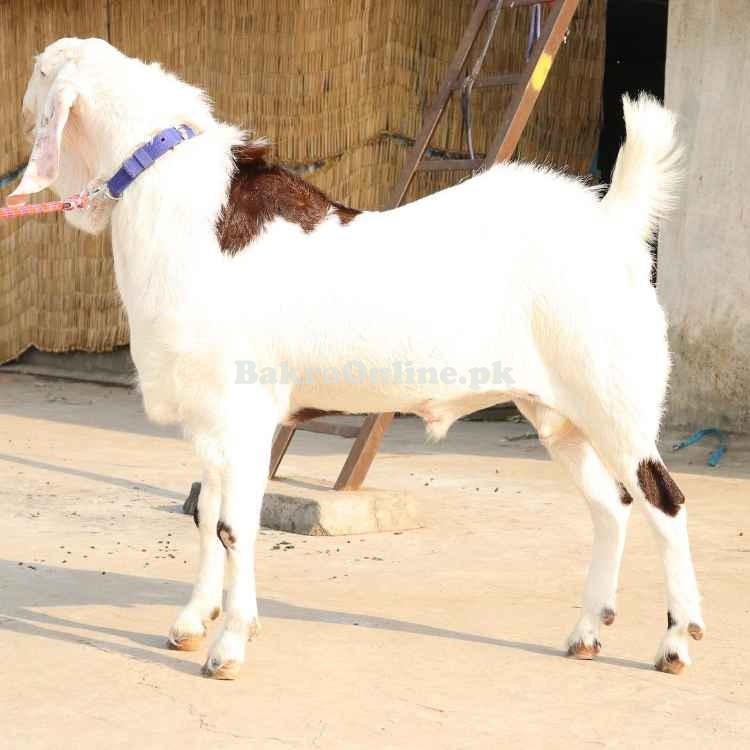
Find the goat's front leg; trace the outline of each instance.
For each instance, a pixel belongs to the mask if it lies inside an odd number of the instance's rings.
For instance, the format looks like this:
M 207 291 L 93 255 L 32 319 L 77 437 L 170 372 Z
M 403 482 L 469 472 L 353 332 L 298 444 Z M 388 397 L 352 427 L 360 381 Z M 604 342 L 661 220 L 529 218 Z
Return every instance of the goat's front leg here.
M 179 614 L 169 633 L 168 644 L 170 648 L 186 651 L 194 651 L 201 647 L 204 639 L 208 622 L 216 619 L 220 614 L 222 601 L 225 551 L 216 534 L 221 506 L 221 480 L 220 467 L 213 465 L 207 465 L 204 471 L 201 491 L 194 512 L 194 519 L 199 531 L 200 543 L 200 560 L 198 577 L 189 602 Z
M 227 590 L 224 621 L 215 641 L 211 647 L 203 671 L 204 675 L 220 679 L 235 679 L 245 659 L 246 642 L 259 631 L 254 565 L 255 545 L 267 476 L 273 432 L 277 421 L 274 415 L 254 413 L 241 438 L 225 448 L 226 461 L 222 473 L 222 504 L 216 532 L 226 551 L 227 575 Z

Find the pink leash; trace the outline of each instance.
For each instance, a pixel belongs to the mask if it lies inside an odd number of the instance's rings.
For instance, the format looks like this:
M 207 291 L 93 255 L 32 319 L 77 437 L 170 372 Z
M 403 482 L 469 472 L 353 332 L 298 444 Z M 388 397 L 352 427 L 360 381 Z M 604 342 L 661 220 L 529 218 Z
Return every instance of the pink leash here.
M 9 219 L 32 215 L 43 214 L 87 208 L 89 201 L 89 193 L 83 193 L 71 196 L 64 200 L 53 201 L 17 206 L 0 207 L 0 220 L 5 219 Z

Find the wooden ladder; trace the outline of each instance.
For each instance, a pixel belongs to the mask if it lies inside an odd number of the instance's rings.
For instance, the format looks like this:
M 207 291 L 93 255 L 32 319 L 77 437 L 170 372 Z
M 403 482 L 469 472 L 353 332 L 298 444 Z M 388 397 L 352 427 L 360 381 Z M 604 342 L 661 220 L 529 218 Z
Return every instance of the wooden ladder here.
M 390 209 L 400 206 L 416 171 L 460 170 L 474 171 L 510 159 L 515 150 L 557 53 L 566 35 L 580 0 L 477 0 L 476 4 L 453 59 L 434 99 L 426 112 L 422 126 L 407 157 L 388 204 Z M 425 158 L 429 143 L 453 93 L 484 87 L 515 85 L 515 91 L 485 158 L 454 159 Z M 355 439 L 334 486 L 334 490 L 357 490 L 363 482 L 393 417 L 393 413 L 367 414 L 360 426 L 311 420 L 296 427 L 279 426 L 274 437 L 269 474 L 272 479 L 275 475 L 297 429 Z M 544 5 L 551 8 L 524 69 L 520 74 L 478 75 L 491 41 L 500 11 L 504 8 Z M 478 39 L 484 27 L 485 37 L 469 74 L 462 73 L 470 53 Z M 471 145 L 470 125 L 467 134 Z

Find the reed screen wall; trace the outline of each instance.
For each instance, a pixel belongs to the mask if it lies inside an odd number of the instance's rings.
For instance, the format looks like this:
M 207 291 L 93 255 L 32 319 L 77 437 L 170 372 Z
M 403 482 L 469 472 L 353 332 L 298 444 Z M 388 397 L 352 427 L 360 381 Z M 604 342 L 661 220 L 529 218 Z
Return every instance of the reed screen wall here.
M 277 159 L 305 172 L 307 178 L 341 202 L 365 209 L 383 208 L 423 114 L 450 61 L 473 5 L 473 0 L 0 0 L 0 175 L 6 175 L 24 163 L 30 149 L 21 137 L 20 104 L 34 55 L 59 36 L 101 36 L 131 55 L 158 62 L 210 93 L 219 116 L 273 139 Z M 128 342 L 127 322 L 116 291 L 108 237 L 90 238 L 68 228 L 59 214 L 0 223 L 0 363 L 14 358 L 32 345 L 47 351 L 105 351 Z M 600 98 L 604 58 L 605 0 L 583 0 L 518 149 L 517 157 L 548 163 L 580 175 L 588 174 L 596 147 L 600 123 Z M 483 72 L 519 71 L 525 60 L 530 10 L 504 9 Z M 473 95 L 474 148 L 481 154 L 497 126 L 511 91 L 479 89 Z M 453 101 L 431 144 L 438 153 L 466 155 L 460 107 Z M 417 175 L 406 199 L 412 200 L 459 181 L 463 173 L 424 173 Z M 13 189 L 14 183 L 0 189 L 0 201 Z

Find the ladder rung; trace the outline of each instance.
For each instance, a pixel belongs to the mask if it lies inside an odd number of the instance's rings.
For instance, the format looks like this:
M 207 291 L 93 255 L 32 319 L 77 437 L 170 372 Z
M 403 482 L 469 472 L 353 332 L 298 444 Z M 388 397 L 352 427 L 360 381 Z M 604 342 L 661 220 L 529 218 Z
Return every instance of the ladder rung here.
M 503 9 L 510 9 L 540 4 L 550 5 L 557 0 L 507 0 L 503 5 Z M 490 9 L 494 9 L 498 3 L 493 3 L 490 7 Z
M 360 426 L 339 423 L 335 423 L 314 421 L 310 421 L 299 425 L 295 428 L 298 430 L 324 434 L 328 434 L 346 438 L 356 438 L 360 430 Z
M 474 88 L 479 88 L 498 87 L 517 84 L 521 78 L 520 74 L 510 73 L 502 74 L 479 76 L 474 83 Z M 463 86 L 466 78 L 458 78 L 453 85 L 453 90 L 460 90 Z
M 437 159 L 425 159 L 421 161 L 417 167 L 418 171 L 424 171 L 473 170 L 481 168 L 484 164 L 484 160 L 480 158 L 470 159 L 445 159 L 439 158 Z

